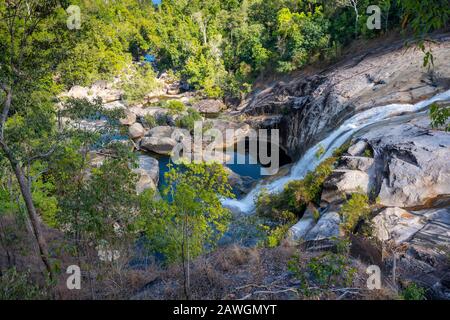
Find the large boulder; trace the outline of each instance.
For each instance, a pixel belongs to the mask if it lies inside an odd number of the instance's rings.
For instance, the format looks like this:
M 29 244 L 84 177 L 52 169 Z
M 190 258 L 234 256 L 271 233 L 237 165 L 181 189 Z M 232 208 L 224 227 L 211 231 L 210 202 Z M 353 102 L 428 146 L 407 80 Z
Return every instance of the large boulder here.
M 349 148 L 347 151 L 348 154 L 350 154 L 350 156 L 358 156 L 362 155 L 365 150 L 366 150 L 368 145 L 366 141 L 360 140 L 360 141 L 349 147 Z
M 372 219 L 374 234 L 380 241 L 392 241 L 396 244 L 399 244 L 408 240 L 419 230 L 423 227 L 425 223 L 422 220 L 420 215 L 416 215 L 397 207 L 390 208 L 386 208 L 375 217 Z
M 305 235 L 315 226 L 316 222 L 315 217 L 314 218 L 315 213 L 314 212 L 318 210 L 314 205 L 310 204 L 307 208 L 301 219 L 293 226 L 289 230 L 286 238 L 289 243 L 295 244 L 304 239 Z
M 224 167 L 224 168 L 228 175 L 228 182 L 233 189 L 234 193 L 238 196 L 241 196 L 247 194 L 251 189 L 255 182 L 255 181 L 256 180 L 251 177 L 247 176 L 242 176 L 236 173 L 229 168 L 228 167 Z
M 146 155 L 141 155 L 138 157 L 139 163 L 139 167 L 132 171 L 137 174 L 139 178 L 136 187 L 136 192 L 139 194 L 149 189 L 156 190 L 158 185 L 159 177 L 159 164 L 158 160 Z
M 340 236 L 340 230 L 339 226 L 341 221 L 340 216 L 338 212 L 331 211 L 324 214 L 320 218 L 317 223 L 312 229 L 308 231 L 304 237 L 305 241 L 317 241 L 328 240 Z
M 218 100 L 208 99 L 204 100 L 202 100 L 194 104 L 193 107 L 195 109 L 201 113 L 206 114 L 216 114 L 220 113 L 224 108 L 225 110 L 225 106 L 222 101 Z
M 178 143 L 180 143 L 186 139 L 190 139 L 190 133 L 186 130 L 168 126 L 157 126 L 159 127 L 152 128 L 141 141 L 140 144 L 141 148 L 150 151 L 160 154 L 167 155 L 171 154 L 174 150 Z
M 220 119 L 209 120 L 204 126 L 211 126 L 212 129 L 218 130 L 223 138 L 222 144 L 216 141 L 214 145 L 215 149 L 224 149 L 233 146 L 240 141 L 242 141 L 251 134 L 251 128 L 248 124 L 244 123 L 239 123 L 231 121 Z M 227 138 L 227 130 L 231 134 Z
M 340 169 L 340 168 L 352 170 L 357 170 L 367 172 L 372 168 L 374 164 L 374 160 L 373 158 L 354 156 L 342 156 L 339 162 L 339 164 L 338 168 Z
M 147 155 L 139 155 L 138 160 L 139 166 L 139 170 L 141 170 L 151 177 L 155 184 L 158 184 L 159 180 L 159 161 L 156 159 Z
M 334 170 L 330 176 L 326 180 L 323 186 L 323 190 L 321 200 L 327 203 L 340 202 L 345 199 L 345 197 L 353 193 L 360 192 L 367 193 L 369 189 L 369 175 L 365 172 L 357 170 Z
M 143 127 L 140 123 L 135 123 L 129 127 L 129 134 L 132 139 L 138 139 L 144 136 L 145 134 L 145 130 Z
M 430 121 L 426 115 L 402 124 L 393 124 L 374 129 L 364 135 L 364 137 L 375 151 L 375 160 L 379 169 L 376 174 L 379 192 L 380 204 L 385 206 L 418 209 L 428 208 L 438 204 L 450 203 L 450 134 L 443 131 L 430 129 Z
M 122 125 L 126 125 L 130 126 L 134 124 L 135 123 L 137 119 L 136 114 L 128 110 L 125 110 L 125 117 L 119 120 Z

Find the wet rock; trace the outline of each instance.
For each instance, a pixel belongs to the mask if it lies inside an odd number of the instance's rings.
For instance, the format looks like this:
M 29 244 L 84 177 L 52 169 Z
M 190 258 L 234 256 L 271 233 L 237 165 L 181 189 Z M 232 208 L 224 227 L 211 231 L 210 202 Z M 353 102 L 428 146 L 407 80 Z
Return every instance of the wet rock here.
M 251 189 L 255 182 L 256 181 L 252 178 L 247 176 L 242 176 L 236 173 L 227 167 L 224 167 L 224 168 L 228 174 L 228 182 L 233 189 L 234 193 L 238 196 L 241 196 L 247 194 Z

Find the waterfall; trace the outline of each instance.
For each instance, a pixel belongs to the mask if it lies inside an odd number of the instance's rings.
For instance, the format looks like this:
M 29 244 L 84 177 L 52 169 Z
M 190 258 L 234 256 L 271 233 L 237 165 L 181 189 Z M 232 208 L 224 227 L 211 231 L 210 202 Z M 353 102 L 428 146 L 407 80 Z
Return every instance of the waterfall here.
M 287 176 L 281 177 L 269 183 L 261 182 L 242 199 L 223 199 L 222 204 L 226 207 L 237 210 L 243 213 L 248 214 L 252 213 L 255 207 L 255 198 L 263 187 L 271 193 L 281 192 L 286 184 L 293 180 L 298 180 L 303 178 L 307 172 L 314 170 L 321 162 L 332 155 L 334 151 L 359 131 L 367 127 L 384 121 L 389 120 L 401 115 L 415 113 L 420 111 L 437 101 L 443 101 L 450 100 L 450 89 L 429 99 L 415 104 L 393 104 L 372 108 L 359 113 L 348 119 L 339 127 L 332 132 L 329 136 L 318 143 L 307 151 L 300 160 L 295 163 Z M 323 148 L 325 151 L 318 159 L 317 154 L 318 150 Z

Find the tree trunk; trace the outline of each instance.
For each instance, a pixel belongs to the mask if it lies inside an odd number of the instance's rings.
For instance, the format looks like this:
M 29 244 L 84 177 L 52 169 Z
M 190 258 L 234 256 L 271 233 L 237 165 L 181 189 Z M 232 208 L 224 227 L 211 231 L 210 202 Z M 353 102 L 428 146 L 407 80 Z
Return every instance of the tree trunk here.
M 31 189 L 22 169 L 19 164 L 12 159 L 7 155 L 13 167 L 17 180 L 19 184 L 22 196 L 25 202 L 28 214 L 38 246 L 41 259 L 44 264 L 49 275 L 52 280 L 53 278 L 53 272 L 49 258 L 49 255 L 45 238 L 43 237 L 38 215 L 32 199 Z

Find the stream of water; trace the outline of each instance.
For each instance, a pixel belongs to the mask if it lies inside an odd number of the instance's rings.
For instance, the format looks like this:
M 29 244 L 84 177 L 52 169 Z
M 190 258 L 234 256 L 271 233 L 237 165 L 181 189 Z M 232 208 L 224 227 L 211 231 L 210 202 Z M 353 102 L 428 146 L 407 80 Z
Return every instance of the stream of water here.
M 308 171 L 314 170 L 322 161 L 331 156 L 336 149 L 361 130 L 377 123 L 386 123 L 386 121 L 393 121 L 397 118 L 402 115 L 420 112 L 436 101 L 443 101 L 450 100 L 450 90 L 415 104 L 392 104 L 373 108 L 360 112 L 347 120 L 327 137 L 308 150 L 301 159 L 296 162 L 291 169 L 289 174 L 279 178 L 269 183 L 262 181 L 249 193 L 243 199 L 225 199 L 222 201 L 223 205 L 231 209 L 240 211 L 245 214 L 249 214 L 253 212 L 255 208 L 255 198 L 263 187 L 272 193 L 280 192 L 289 181 L 302 179 Z M 315 156 L 320 148 L 324 148 L 325 152 L 319 157 Z

